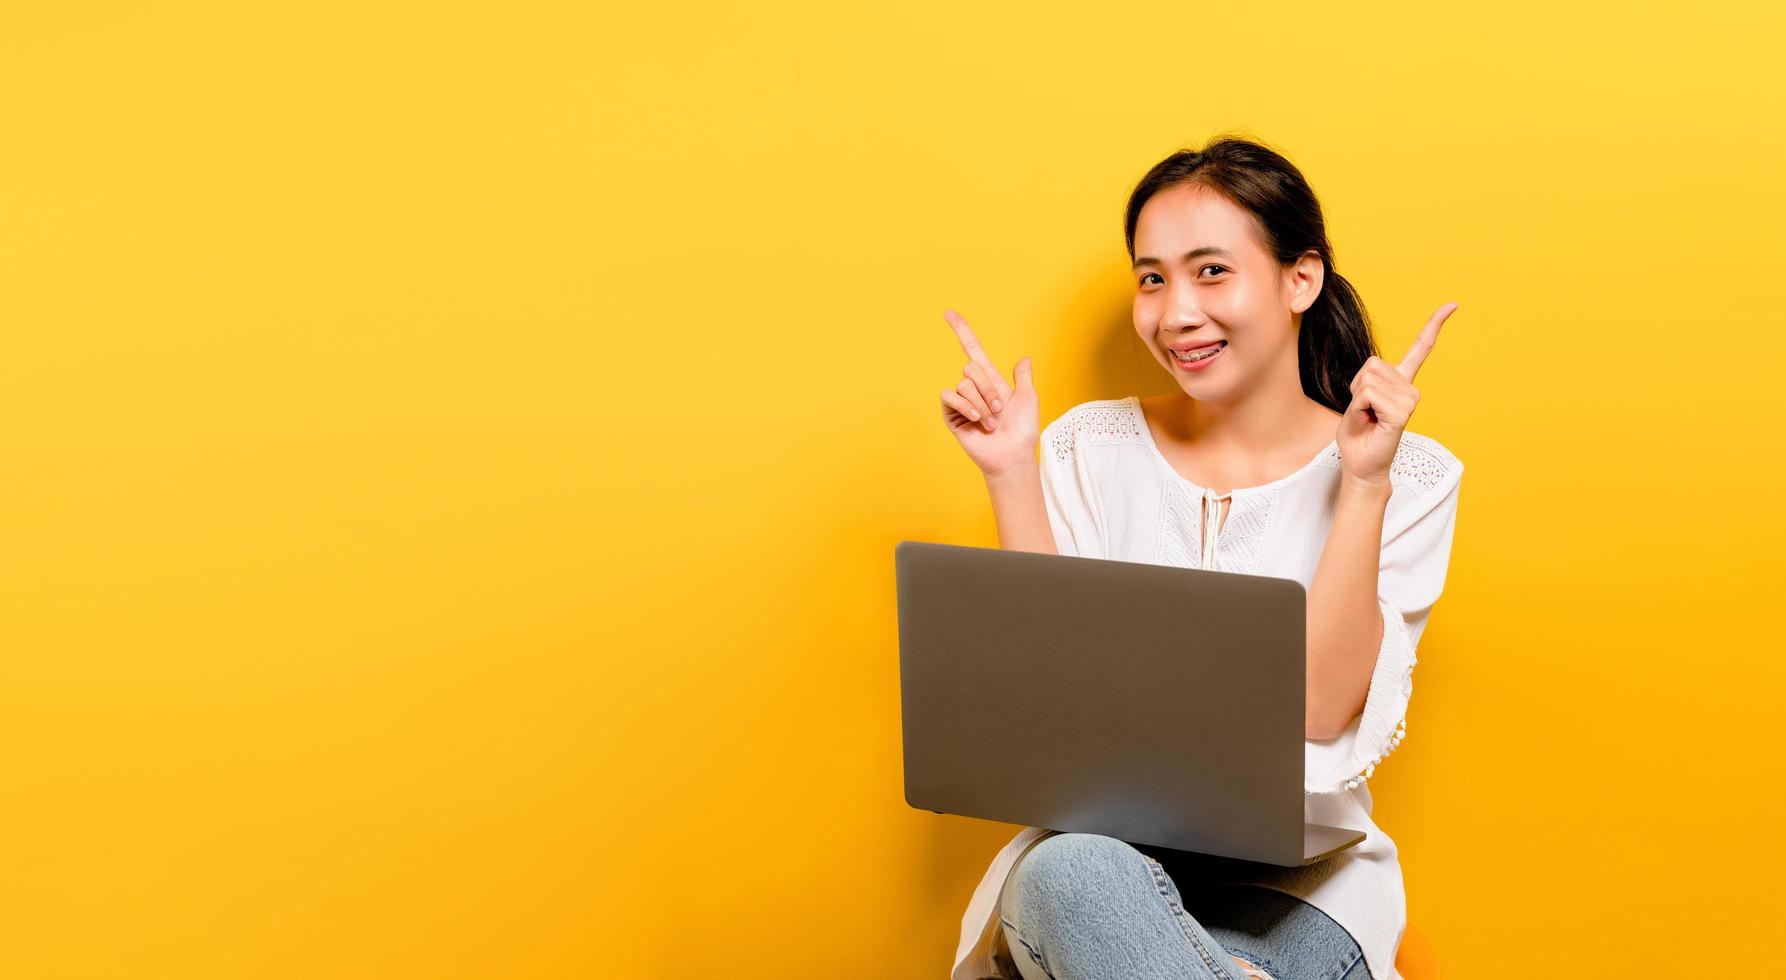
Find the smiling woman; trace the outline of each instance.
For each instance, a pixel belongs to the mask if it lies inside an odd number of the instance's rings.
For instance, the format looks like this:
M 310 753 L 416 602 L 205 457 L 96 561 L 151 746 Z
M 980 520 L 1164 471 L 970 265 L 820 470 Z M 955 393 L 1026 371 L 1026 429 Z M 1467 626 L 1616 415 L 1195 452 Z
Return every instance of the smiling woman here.
M 1392 980 L 1406 910 L 1397 846 L 1373 821 L 1366 781 L 1405 735 L 1416 647 L 1446 577 L 1463 464 L 1437 440 L 1405 429 L 1420 395 L 1412 383 L 1454 305 L 1442 306 L 1397 365 L 1378 358 L 1368 318 L 1355 290 L 1336 272 L 1320 206 L 1300 172 L 1279 153 L 1253 141 L 1227 138 L 1165 158 L 1142 178 L 1126 205 L 1125 237 L 1133 268 L 1133 329 L 1179 389 L 1164 396 L 1097 399 L 1074 406 L 1043 430 L 1029 359 L 1020 360 L 1008 385 L 961 316 L 946 314 L 969 360 L 954 391 L 943 391 L 944 418 L 988 483 L 1002 548 L 1296 579 L 1307 591 L 1305 821 L 1366 831 L 1362 843 L 1309 867 L 1283 868 L 1147 849 L 1105 836 L 1026 827 L 993 858 L 964 915 L 952 980 L 1126 977 L 1324 976 L 1352 980 Z

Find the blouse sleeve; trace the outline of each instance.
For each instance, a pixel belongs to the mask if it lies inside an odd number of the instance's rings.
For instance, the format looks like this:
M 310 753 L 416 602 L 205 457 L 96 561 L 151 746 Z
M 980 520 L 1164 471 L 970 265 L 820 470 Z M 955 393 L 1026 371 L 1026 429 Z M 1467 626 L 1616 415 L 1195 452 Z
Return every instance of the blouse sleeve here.
M 1059 555 L 1108 558 L 1103 520 L 1099 516 L 1098 500 L 1088 465 L 1078 443 L 1073 411 L 1069 411 L 1047 426 L 1039 440 L 1041 452 L 1040 475 L 1046 512 Z
M 1306 742 L 1305 792 L 1311 794 L 1348 792 L 1370 777 L 1384 757 L 1398 747 L 1405 735 L 1416 648 L 1446 578 L 1463 464 L 1443 449 L 1419 452 L 1421 467 L 1408 487 L 1416 495 L 1401 507 L 1388 510 L 1379 560 L 1379 605 L 1383 622 L 1383 634 L 1364 707 L 1341 734 L 1330 740 Z

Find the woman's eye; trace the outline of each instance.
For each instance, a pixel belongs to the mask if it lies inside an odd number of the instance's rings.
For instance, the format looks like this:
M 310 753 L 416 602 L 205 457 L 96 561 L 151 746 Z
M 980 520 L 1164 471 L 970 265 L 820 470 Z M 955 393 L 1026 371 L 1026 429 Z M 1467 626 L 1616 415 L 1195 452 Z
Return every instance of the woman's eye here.
M 1212 269 L 1218 270 L 1218 273 L 1229 271 L 1223 266 L 1216 264 L 1209 264 L 1199 268 L 1199 273 Z M 1149 278 L 1160 278 L 1157 273 L 1148 273 L 1143 275 L 1140 281 L 1142 285 L 1148 284 Z

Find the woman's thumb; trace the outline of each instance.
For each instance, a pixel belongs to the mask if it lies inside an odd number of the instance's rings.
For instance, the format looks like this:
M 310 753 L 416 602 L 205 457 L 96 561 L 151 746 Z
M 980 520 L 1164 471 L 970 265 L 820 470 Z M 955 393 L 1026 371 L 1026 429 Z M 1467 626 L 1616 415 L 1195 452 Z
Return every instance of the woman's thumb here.
M 1024 357 L 1016 365 L 1014 369 L 1014 377 L 1017 388 L 1021 390 L 1033 391 L 1032 364 L 1030 357 Z

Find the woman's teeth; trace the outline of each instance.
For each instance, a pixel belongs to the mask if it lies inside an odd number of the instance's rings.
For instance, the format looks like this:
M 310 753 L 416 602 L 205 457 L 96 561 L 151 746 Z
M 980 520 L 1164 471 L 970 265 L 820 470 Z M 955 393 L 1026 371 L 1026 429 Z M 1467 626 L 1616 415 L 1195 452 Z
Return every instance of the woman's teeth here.
M 1225 347 L 1228 342 L 1220 341 L 1216 345 L 1200 349 L 1188 356 L 1177 351 L 1172 352 L 1173 356 L 1180 361 L 1189 362 L 1205 359 Z

